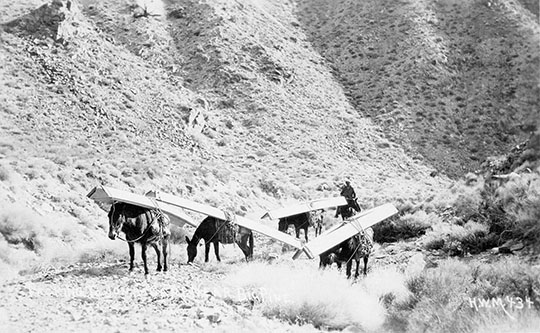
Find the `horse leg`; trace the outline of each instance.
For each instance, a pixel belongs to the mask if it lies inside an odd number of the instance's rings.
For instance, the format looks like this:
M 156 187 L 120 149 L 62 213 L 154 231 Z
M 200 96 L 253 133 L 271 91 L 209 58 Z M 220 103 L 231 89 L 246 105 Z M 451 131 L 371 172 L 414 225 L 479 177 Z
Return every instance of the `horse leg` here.
M 130 264 L 129 271 L 132 271 L 134 267 L 134 260 L 135 252 L 134 243 L 130 242 L 128 243 L 130 259 Z
M 147 274 L 149 273 L 147 263 L 147 257 L 146 253 L 147 245 L 146 243 L 141 243 L 141 256 L 143 260 L 143 262 L 145 274 Z
M 168 258 L 168 246 L 169 242 L 168 237 L 164 237 L 162 241 L 163 262 L 163 270 L 164 272 L 168 270 L 168 266 L 167 262 Z
M 219 243 L 218 241 L 214 241 L 213 243 L 214 247 L 215 255 L 218 262 L 222 261 L 221 260 L 219 254 Z
M 305 238 L 307 244 L 308 241 L 308 227 L 304 228 Z
M 346 275 L 348 279 L 351 277 L 352 264 L 352 260 L 350 260 L 347 262 L 346 269 Z
M 296 238 L 299 239 L 300 230 L 301 229 L 295 226 Z
M 319 256 L 319 260 L 320 258 L 319 265 L 319 269 L 323 269 L 327 267 L 329 263 L 329 260 L 328 255 L 324 254 L 320 255 Z
M 153 247 L 156 253 L 157 257 L 157 271 L 161 271 L 162 270 L 161 259 L 161 253 L 159 247 L 157 243 L 152 243 L 152 247 Z
M 210 247 L 211 243 L 205 241 L 205 262 L 208 262 L 209 260 L 209 255 Z
M 355 279 L 358 278 L 359 274 L 359 269 L 360 261 L 355 259 L 356 263 L 355 275 Z
M 235 241 L 236 243 L 242 251 L 244 253 L 246 261 L 250 258 L 252 253 L 251 248 L 248 244 L 248 241 L 250 241 L 249 235 L 240 235 Z
M 366 275 L 367 275 L 367 269 L 368 261 L 369 257 L 367 256 L 366 256 L 363 258 L 364 262 L 364 269 L 363 274 Z
M 254 239 L 253 232 L 250 231 L 249 236 L 249 258 L 251 259 L 253 257 L 254 249 Z

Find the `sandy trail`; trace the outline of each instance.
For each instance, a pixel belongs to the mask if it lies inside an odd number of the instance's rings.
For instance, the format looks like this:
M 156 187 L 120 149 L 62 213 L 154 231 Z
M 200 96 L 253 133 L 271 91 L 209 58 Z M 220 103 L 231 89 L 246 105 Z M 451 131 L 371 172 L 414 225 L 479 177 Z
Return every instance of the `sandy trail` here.
M 217 272 L 208 272 L 195 267 L 173 262 L 170 271 L 165 273 L 152 272 L 146 279 L 139 264 L 132 274 L 128 272 L 126 261 L 99 263 L 80 263 L 58 268 L 51 268 L 15 279 L 0 286 L 0 297 L 3 301 L 0 307 L 0 330 L 6 332 L 44 331 L 67 332 L 93 331 L 100 332 L 135 331 L 235 331 L 290 331 L 295 329 L 288 324 L 264 318 L 257 310 L 252 310 L 247 297 L 242 302 L 242 296 L 236 291 L 235 302 L 214 296 L 215 290 L 224 274 Z M 229 265 L 224 263 L 218 265 Z

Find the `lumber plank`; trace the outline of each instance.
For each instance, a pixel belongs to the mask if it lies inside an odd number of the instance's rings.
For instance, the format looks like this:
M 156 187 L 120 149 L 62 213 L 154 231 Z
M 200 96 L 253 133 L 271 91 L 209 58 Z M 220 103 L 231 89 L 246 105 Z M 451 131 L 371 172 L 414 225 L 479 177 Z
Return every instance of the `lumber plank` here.
M 370 227 L 398 213 L 396 208 L 391 204 L 386 204 L 367 211 L 363 214 L 359 214 L 348 220 L 346 224 L 324 235 L 322 235 L 309 242 L 304 245 L 304 252 L 308 253 L 314 256 L 319 255 L 336 245 L 353 236 L 360 232 L 362 230 Z
M 165 193 L 158 192 L 150 194 L 155 196 L 156 201 L 165 203 L 187 209 L 223 220 L 227 220 L 228 218 L 225 212 L 217 208 L 206 205 Z M 302 245 L 301 241 L 287 234 L 267 226 L 261 222 L 256 221 L 235 215 L 233 218 L 237 224 L 264 235 L 290 245 L 301 249 Z
M 304 202 L 285 207 L 280 208 L 266 212 L 262 217 L 263 218 L 277 219 L 302 213 L 314 210 L 323 209 L 330 207 L 335 207 L 344 205 L 348 204 L 345 198 L 341 196 L 338 197 L 326 198 Z
M 157 202 L 154 198 L 141 195 L 126 191 L 104 186 L 95 186 L 87 195 L 87 197 L 96 201 L 111 204 L 117 201 L 124 202 L 146 208 L 158 208 L 168 215 L 172 223 L 182 227 L 186 223 L 193 226 L 199 225 L 190 217 L 183 212 L 183 210 L 175 206 L 164 203 Z

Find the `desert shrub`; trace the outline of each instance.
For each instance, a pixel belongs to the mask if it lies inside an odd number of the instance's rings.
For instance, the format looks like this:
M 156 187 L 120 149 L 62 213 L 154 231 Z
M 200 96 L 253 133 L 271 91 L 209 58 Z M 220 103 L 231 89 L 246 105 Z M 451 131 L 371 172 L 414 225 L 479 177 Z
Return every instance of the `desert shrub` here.
M 9 179 L 9 172 L 8 170 L 5 166 L 1 165 L 0 166 L 0 181 L 5 181 Z
M 39 251 L 42 247 L 47 230 L 44 227 L 39 221 L 40 217 L 38 215 L 23 207 L 10 207 L 2 212 L 0 216 L 0 233 L 9 244 L 18 246 L 22 246 L 31 251 Z
M 21 205 L 14 204 L 6 207 L 0 213 L 0 234 L 10 246 L 16 249 L 25 249 L 36 253 L 41 256 L 51 257 L 55 256 L 65 250 L 63 247 L 76 240 L 81 241 L 85 240 L 85 235 L 80 234 L 83 230 L 87 230 L 70 218 L 61 216 L 43 216 L 39 215 L 32 210 Z
M 102 237 L 105 243 L 95 239 L 100 235 L 92 229 L 83 227 L 71 218 L 60 216 L 41 216 L 26 207 L 19 205 L 12 205 L 4 208 L 0 213 L 0 262 L 9 266 L 11 271 L 20 272 L 32 272 L 53 264 L 72 262 L 79 260 L 84 261 L 91 261 L 95 259 L 111 258 L 118 253 L 117 249 L 119 245 L 126 252 L 125 245 L 118 242 L 110 242 L 106 237 Z
M 438 267 L 425 270 L 419 275 L 409 277 L 406 281 L 406 285 L 412 296 L 404 301 L 391 303 L 388 309 L 388 315 L 385 327 L 389 330 L 395 330 L 405 332 L 417 332 L 421 331 L 436 332 L 466 332 L 475 331 L 479 328 L 484 327 L 495 318 L 503 318 L 502 322 L 516 321 L 511 318 L 539 318 L 540 294 L 540 272 L 528 264 L 507 260 L 494 264 L 481 263 L 473 261 L 466 263 L 453 259 L 442 261 Z M 507 301 L 507 297 L 515 300 L 519 297 L 524 300 L 529 299 L 534 305 L 529 308 L 526 303 L 523 309 L 512 308 Z M 506 308 L 502 310 L 500 306 L 477 308 L 473 304 L 479 305 L 481 300 L 498 301 L 505 302 Z M 537 324 L 539 320 L 527 320 L 532 325 Z M 529 330 L 536 326 L 529 326 Z
M 474 276 L 474 287 L 472 291 L 473 296 L 488 298 L 499 297 L 519 297 L 524 300 L 529 299 L 537 310 L 540 310 L 540 270 L 530 265 L 509 259 L 488 265 L 484 264 L 475 267 Z
M 442 250 L 452 255 L 462 255 L 466 253 L 476 253 L 494 245 L 485 240 L 485 239 L 489 232 L 489 228 L 487 225 L 479 223 L 473 221 L 469 221 L 463 226 L 447 223 L 439 223 L 432 226 L 432 230 L 426 233 L 426 235 L 423 240 L 424 247 L 429 250 Z
M 281 198 L 283 194 L 284 190 L 283 189 L 275 180 L 267 179 L 261 179 L 259 182 L 260 187 L 263 192 L 276 198 Z
M 231 180 L 232 172 L 228 169 L 224 167 L 220 167 L 218 168 L 213 168 L 211 171 L 215 178 L 221 182 L 223 183 L 227 183 Z
M 33 261 L 36 257 L 35 252 L 30 251 L 24 248 L 14 248 L 5 238 L 2 233 L 0 236 L 0 262 L 10 266 L 16 266 L 21 263 Z
M 319 271 L 314 267 L 292 267 L 288 265 L 270 265 L 258 262 L 253 262 L 226 277 L 224 281 L 225 286 L 233 289 L 230 295 L 226 296 L 228 301 L 251 304 L 269 318 L 275 318 L 295 324 L 311 324 L 318 328 L 333 329 L 342 329 L 351 325 L 358 326 L 365 330 L 376 330 L 384 321 L 384 310 L 376 296 L 370 294 L 359 284 L 351 284 L 334 270 Z
M 184 228 L 171 224 L 171 228 L 170 226 L 171 232 L 170 241 L 173 243 L 185 243 L 185 236 L 187 236 L 187 234 Z
M 436 224 L 440 222 L 440 218 L 434 213 L 426 213 L 422 209 L 411 214 L 407 213 L 398 218 L 388 219 L 378 224 L 373 227 L 374 233 L 374 240 L 377 242 L 393 242 L 423 235 L 432 224 Z
M 529 139 L 523 151 L 520 155 L 514 162 L 512 166 L 513 168 L 517 168 L 521 167 L 525 164 L 528 163 L 532 169 L 539 165 L 540 159 L 540 129 L 539 128 Z
M 230 273 L 231 269 L 231 265 L 225 265 L 220 262 L 214 261 L 208 261 L 210 262 L 205 262 L 200 264 L 199 268 L 206 273 L 219 274 L 223 275 L 224 274 Z
M 483 178 L 470 174 L 463 180 L 457 183 L 446 192 L 437 197 L 431 198 L 421 205 L 422 210 L 430 212 L 432 208 L 441 215 L 446 223 L 434 226 L 432 231 L 427 233 L 424 239 L 424 246 L 428 249 L 439 249 L 454 255 L 460 255 L 466 253 L 474 253 L 497 246 L 509 239 L 516 238 L 525 240 L 537 247 L 537 240 L 540 235 L 540 171 L 524 174 L 512 174 L 511 177 L 500 180 L 496 179 L 486 182 Z M 390 222 L 381 223 L 382 235 L 388 232 Z
M 313 151 L 310 149 L 300 149 L 300 150 L 292 152 L 292 155 L 298 158 L 308 160 L 316 160 L 317 158 L 317 154 Z
M 407 200 L 397 199 L 396 203 L 394 204 L 398 211 L 403 214 L 408 213 L 414 213 L 414 212 L 416 209 L 415 205 L 410 201 Z
M 508 218 L 506 228 L 511 231 L 514 237 L 521 237 L 531 241 L 536 241 L 540 236 L 540 198 L 540 175 L 537 173 L 531 173 L 512 178 L 496 190 L 496 194 L 497 198 L 494 204 L 499 205 L 506 214 Z
M 452 208 L 456 216 L 460 217 L 466 220 L 477 214 L 483 201 L 482 194 L 484 186 L 484 178 L 469 173 L 466 178 L 458 181 L 447 190 L 434 197 L 430 202 L 430 205 L 433 205 L 435 209 L 441 210 L 449 208 Z
M 127 247 L 124 243 L 111 241 L 103 237 L 102 239 L 98 239 L 88 243 L 80 245 L 74 253 L 74 259 L 78 262 L 82 263 L 103 262 L 112 262 L 117 260 L 120 258 L 125 257 L 128 252 Z
M 7 142 L 2 140 L 1 142 L 0 140 L 0 154 L 7 154 L 7 153 L 15 150 L 15 147 L 12 142 Z

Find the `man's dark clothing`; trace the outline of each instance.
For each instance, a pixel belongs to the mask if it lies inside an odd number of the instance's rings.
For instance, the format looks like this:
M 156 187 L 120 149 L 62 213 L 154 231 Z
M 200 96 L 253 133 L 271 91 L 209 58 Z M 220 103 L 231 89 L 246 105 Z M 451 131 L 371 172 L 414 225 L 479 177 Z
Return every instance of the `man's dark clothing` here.
M 347 199 L 354 199 L 356 198 L 356 194 L 353 188 L 349 185 L 345 185 L 342 189 L 340 193 L 340 195 L 344 196 Z
M 354 209 L 358 212 L 362 211 L 361 210 L 356 200 L 356 194 L 354 190 L 350 184 L 346 184 L 342 189 L 340 193 L 340 195 L 344 196 L 346 198 L 348 205 Z

